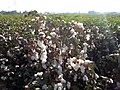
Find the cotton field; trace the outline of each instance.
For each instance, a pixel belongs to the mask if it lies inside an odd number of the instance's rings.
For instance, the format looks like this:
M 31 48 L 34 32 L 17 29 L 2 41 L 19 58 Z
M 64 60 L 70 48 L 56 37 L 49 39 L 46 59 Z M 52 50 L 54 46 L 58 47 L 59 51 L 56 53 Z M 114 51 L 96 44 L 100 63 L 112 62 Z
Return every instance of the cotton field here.
M 117 21 L 111 22 L 112 18 L 107 22 L 102 21 L 99 16 L 85 15 L 85 17 L 81 18 L 82 16 L 78 15 L 78 20 L 75 20 L 71 14 L 71 18 L 67 18 L 67 16 L 53 15 L 52 17 L 48 15 L 28 16 L 24 17 L 24 15 L 0 15 L 4 18 L 0 18 L 0 80 L 5 86 L 6 90 L 65 90 L 119 90 L 120 86 L 120 27 L 120 22 L 116 20 Z M 96 18 L 97 18 L 99 18 L 98 22 Z M 110 15 L 107 16 L 110 18 Z

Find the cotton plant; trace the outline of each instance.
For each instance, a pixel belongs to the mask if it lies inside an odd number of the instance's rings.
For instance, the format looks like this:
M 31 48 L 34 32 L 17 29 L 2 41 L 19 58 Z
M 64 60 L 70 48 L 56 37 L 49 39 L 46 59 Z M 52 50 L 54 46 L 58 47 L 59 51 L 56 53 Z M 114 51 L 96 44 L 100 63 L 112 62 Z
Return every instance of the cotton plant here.
M 75 57 L 74 57 L 70 59 L 70 64 L 76 72 L 77 71 L 78 71 L 79 68 L 83 74 L 84 73 L 86 68 L 89 67 L 89 64 L 93 64 L 93 61 L 87 60 L 78 59 Z
M 38 60 L 39 58 L 39 53 L 35 51 L 35 53 L 34 51 L 31 57 L 31 60 Z
M 78 72 L 78 70 L 80 67 L 80 61 L 78 60 L 74 57 L 70 59 L 70 64 L 76 72 L 77 70 Z
M 63 84 L 67 83 L 66 82 L 65 78 L 64 80 L 63 78 L 63 74 L 61 74 L 56 78 L 58 78 L 60 82 L 56 83 L 55 85 L 54 83 L 54 90 L 63 90 L 64 88 Z
M 70 31 L 71 35 L 72 34 L 70 38 L 68 39 L 73 38 L 75 38 L 78 33 L 72 28 Z
M 72 20 L 71 23 L 72 27 L 78 32 L 82 34 L 84 29 L 85 29 L 83 23 L 82 23 Z

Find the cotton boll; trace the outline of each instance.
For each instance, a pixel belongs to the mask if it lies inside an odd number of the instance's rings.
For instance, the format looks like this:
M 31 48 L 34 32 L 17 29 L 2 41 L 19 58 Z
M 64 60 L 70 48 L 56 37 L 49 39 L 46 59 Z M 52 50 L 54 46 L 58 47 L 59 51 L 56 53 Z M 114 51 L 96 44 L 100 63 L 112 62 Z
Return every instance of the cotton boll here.
M 120 89 L 120 82 L 117 82 L 117 87 L 119 87 Z
M 78 27 L 82 29 L 83 31 L 85 29 L 83 25 L 83 23 L 77 23 Z
M 86 36 L 86 40 L 89 41 L 91 36 L 89 35 L 91 34 L 87 34 Z
M 89 56 L 86 54 L 85 53 L 83 57 L 86 58 Z
M 52 37 L 56 37 L 57 34 L 55 32 L 51 32 L 50 34 Z
M 39 58 L 38 52 L 34 52 L 33 50 L 34 54 L 31 56 L 31 60 L 38 60 Z
M 62 68 L 59 64 L 57 68 L 58 68 L 58 72 L 57 70 L 58 74 L 60 74 L 62 73 Z
M 58 90 L 62 90 L 63 86 L 62 83 L 57 83 L 58 89 Z
M 67 88 L 70 89 L 71 87 L 71 83 L 69 82 L 67 82 Z
M 88 81 L 88 77 L 85 75 L 84 74 L 83 81 Z
M 115 83 L 112 81 L 114 80 L 110 78 L 109 82 L 111 83 Z
M 62 90 L 62 87 L 58 87 L 58 90 Z
M 84 62 L 85 65 L 92 64 L 93 62 L 94 61 L 86 60 Z
M 48 18 L 45 16 L 43 16 L 43 19 L 46 20 Z
M 77 79 L 77 74 L 75 74 L 74 76 L 74 80 L 76 83 Z
M 51 36 L 48 36 L 45 38 L 50 40 L 51 38 Z
M 69 31 L 72 33 L 76 32 L 75 31 L 73 28 Z
M 42 76 L 43 74 L 43 72 L 38 72 L 37 74 L 38 76 Z
M 34 55 L 35 58 L 33 59 L 37 60 L 39 59 L 39 57 L 38 52 L 35 52 L 35 57 Z
M 42 63 L 42 67 L 45 69 L 47 69 L 47 67 L 45 63 Z
M 40 48 L 45 49 L 46 49 L 46 46 L 45 46 L 43 41 L 37 40 L 37 44 Z
M 34 22 L 37 20 L 33 19 L 30 21 Z
M 47 62 L 46 58 L 45 60 L 44 58 L 41 63 L 43 64 Z
M 85 71 L 85 67 L 82 65 L 80 65 L 80 69 L 83 74 Z
M 36 20 L 39 21 L 40 17 L 35 17 Z
M 46 63 L 47 61 L 47 51 L 44 51 L 41 55 L 40 60 L 43 62 L 41 63 Z
M 57 90 L 58 86 L 57 84 L 54 84 L 54 90 Z
M 79 64 L 71 64 L 71 65 L 75 71 L 79 71 L 77 70 L 81 67 L 80 66 Z
M 60 64 L 64 63 L 63 62 L 63 58 L 60 54 L 58 59 Z
M 12 53 L 8 50 L 7 53 L 8 56 L 13 57 Z
M 83 54 L 86 52 L 83 50 L 82 49 L 80 53 Z
M 87 52 L 87 46 L 84 46 L 83 48 L 84 52 Z
M 31 56 L 31 60 L 35 60 L 35 56 Z
M 61 81 L 61 83 L 66 83 L 66 80 L 62 78 Z
M 34 77 L 37 77 L 37 74 L 34 74 Z
M 78 72 L 78 70 L 80 67 L 80 60 L 78 59 L 75 58 L 77 57 L 74 57 L 70 59 L 70 64 L 76 72 L 77 70 Z
M 29 86 L 27 85 L 25 85 L 25 90 L 28 90 L 29 88 Z
M 39 88 L 35 88 L 35 90 L 42 90 Z
M 98 79 L 99 77 L 99 75 L 95 73 L 95 79 Z
M 34 30 L 30 29 L 30 30 L 33 36 L 35 33 L 35 28 Z
M 9 34 L 9 39 L 11 42 L 12 38 Z
M 73 67 L 75 71 L 79 71 L 78 70 L 80 67 L 81 66 L 77 65 Z
M 47 90 L 48 88 L 46 84 L 45 83 L 42 87 L 42 90 Z
M 43 32 L 39 32 L 40 37 L 44 37 L 42 38 L 46 37 L 45 33 Z

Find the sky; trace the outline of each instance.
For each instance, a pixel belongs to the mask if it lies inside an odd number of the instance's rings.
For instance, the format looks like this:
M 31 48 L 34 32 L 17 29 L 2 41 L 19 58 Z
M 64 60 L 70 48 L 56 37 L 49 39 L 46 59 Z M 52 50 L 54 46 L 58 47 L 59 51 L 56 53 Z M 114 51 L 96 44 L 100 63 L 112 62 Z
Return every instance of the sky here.
M 101 12 L 120 12 L 120 0 L 0 0 L 0 11 L 4 10 L 5 11 L 11 11 L 13 10 L 22 11 L 22 12 L 26 10 L 27 11 L 33 10 L 37 10 L 39 12 L 54 12 L 58 13 L 69 12 L 83 12 L 83 13 L 94 10 L 94 11 Z

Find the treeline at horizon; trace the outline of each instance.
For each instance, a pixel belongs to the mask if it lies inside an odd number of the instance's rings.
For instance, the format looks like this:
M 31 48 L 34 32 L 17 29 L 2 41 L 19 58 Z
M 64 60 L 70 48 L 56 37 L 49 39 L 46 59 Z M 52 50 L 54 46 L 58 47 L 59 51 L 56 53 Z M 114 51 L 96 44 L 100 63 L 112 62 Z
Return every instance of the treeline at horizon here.
M 31 12 L 36 12 L 36 14 L 120 14 L 120 12 L 101 12 L 93 11 L 89 11 L 85 13 L 78 11 L 80 12 L 63 12 L 59 13 L 53 12 L 38 12 L 37 10 L 25 11 L 21 12 L 23 11 L 11 10 L 13 11 L 8 11 L 2 10 L 1 12 L 0 10 L 0 14 L 29 14 Z

